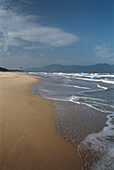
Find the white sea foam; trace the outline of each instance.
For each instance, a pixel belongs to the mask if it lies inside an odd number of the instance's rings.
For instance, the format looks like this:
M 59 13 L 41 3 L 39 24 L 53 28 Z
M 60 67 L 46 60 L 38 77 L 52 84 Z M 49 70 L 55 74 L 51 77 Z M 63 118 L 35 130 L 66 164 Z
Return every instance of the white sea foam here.
M 101 160 L 92 167 L 92 170 L 113 170 L 114 168 L 114 148 L 110 148 L 107 152 L 108 153 L 104 155 L 106 156 L 103 156 Z
M 102 105 L 107 106 L 113 108 L 114 108 L 114 105 L 111 105 L 107 104 L 94 101 L 93 102 L 99 105 Z
M 62 77 L 68 79 L 72 78 L 75 79 L 79 79 L 89 81 L 102 82 L 110 84 L 114 84 L 114 80 L 110 80 L 106 78 L 112 78 L 114 77 L 113 73 L 112 75 L 108 74 L 104 74 L 92 73 L 91 74 L 87 73 L 61 73 L 63 72 L 58 73 L 54 72 L 55 73 L 50 73 L 40 72 L 41 75 L 47 75 L 51 77 L 55 76 L 59 77 L 57 76 Z M 104 78 L 106 79 L 98 79 L 100 78 Z
M 29 72 L 30 75 L 36 75 L 36 72 Z
M 71 85 L 64 85 L 64 86 L 77 88 L 86 89 L 91 89 L 88 87 L 81 86 Z
M 106 87 L 105 87 L 98 84 L 98 87 L 101 88 L 105 89 L 106 90 L 110 88 Z
M 114 112 L 110 112 L 112 113 L 107 115 L 107 120 L 106 124 L 107 124 L 101 132 L 88 135 L 78 146 L 78 150 L 81 156 L 83 157 L 82 152 L 83 154 L 83 151 L 88 149 L 91 150 L 92 153 L 98 153 L 100 157 L 100 159 L 97 163 L 93 164 L 92 170 L 110 170 L 114 169 L 114 160 L 113 162 L 114 154 L 114 142 L 113 144 L 114 137 L 114 133 L 113 128 L 114 130 L 114 124 L 112 122 L 112 118 L 114 118 Z M 86 161 L 88 161 L 87 159 Z
M 107 74 L 93 73 L 70 73 L 56 72 L 50 73 L 42 72 L 38 72 L 41 74 L 45 74 L 58 75 L 67 76 L 65 75 L 73 76 L 71 75 L 77 76 L 81 77 L 80 76 L 88 77 L 92 77 L 92 78 L 96 77 L 100 78 L 101 77 L 114 77 L 114 74 Z
M 113 111 L 109 111 L 105 110 L 105 111 L 98 109 L 97 109 L 91 105 L 88 104 L 89 107 L 93 107 L 91 108 L 104 112 L 109 113 L 111 113 L 107 115 L 107 120 L 106 124 L 107 124 L 101 132 L 88 135 L 78 146 L 78 150 L 80 154 L 80 155 L 83 159 L 83 153 L 87 151 L 87 153 L 89 148 L 90 152 L 90 156 L 92 154 L 96 155 L 96 152 L 98 155 L 96 156 L 100 158 L 96 163 L 95 162 L 91 168 L 93 170 L 113 170 L 114 168 L 114 160 L 113 162 L 114 156 L 114 142 L 113 144 L 114 136 L 114 123 L 113 125 L 112 120 L 114 117 L 114 113 Z M 99 105 L 99 104 L 112 107 L 113 109 L 114 107 L 113 105 L 109 105 L 104 103 L 99 103 L 95 101 L 92 101 Z M 86 162 L 85 166 L 89 166 L 88 157 L 84 157 L 84 161 Z
M 110 84 L 114 84 L 114 81 L 110 81 L 110 80 L 105 79 L 103 80 L 102 81 L 102 82 Z
M 92 79 L 86 78 L 76 77 L 76 79 L 84 80 L 89 81 L 101 82 L 109 84 L 114 84 L 114 81 L 113 80 L 111 81 L 107 79 Z
M 72 95 L 70 99 L 74 100 L 77 99 L 79 100 L 80 99 L 88 100 L 89 99 L 93 101 L 93 100 L 97 101 L 101 101 L 105 102 L 106 100 L 98 98 L 87 97 L 81 96 L 74 96 Z
M 42 91 L 50 93 L 49 92 L 51 91 L 44 89 L 40 89 Z
M 113 142 L 109 142 L 109 140 L 110 140 L 112 139 L 114 134 L 110 134 L 110 136 L 108 132 L 108 135 L 106 131 L 105 132 L 101 131 L 101 132 L 93 134 L 88 135 L 78 146 L 78 150 L 82 158 L 83 156 L 83 151 L 85 151 L 89 149 L 92 154 L 94 153 L 94 154 L 98 153 L 100 158 L 100 160 L 96 162 L 98 163 L 93 164 L 92 168 L 90 169 L 95 170 L 113 170 L 114 168 L 114 160 L 113 162 L 114 154 L 114 147 Z M 87 162 L 88 162 L 87 158 L 85 158 L 86 164 L 87 167 Z M 109 139 L 108 141 L 107 139 Z
M 109 116 L 107 116 L 107 117 L 110 123 L 112 120 L 112 113 L 114 113 L 113 111 L 108 110 L 104 109 L 106 110 L 99 108 L 100 105 L 103 105 L 109 107 L 113 109 L 114 107 L 113 105 L 109 105 L 104 103 L 97 102 L 95 101 L 99 101 L 106 102 L 106 100 L 97 98 L 85 97 L 76 96 L 72 96 L 68 98 L 70 99 L 68 101 L 78 104 L 83 105 L 85 105 L 95 110 L 100 111 L 100 112 L 109 114 Z M 98 104 L 96 105 L 99 107 L 95 107 L 97 106 L 95 105 L 91 103 L 91 104 L 86 102 L 86 99 L 88 102 L 88 100 L 93 102 L 94 103 Z M 83 101 L 80 101 L 80 99 L 83 99 Z M 111 118 L 110 116 L 111 113 Z M 108 125 L 108 120 L 107 123 Z
M 85 77 L 95 78 L 99 78 L 104 77 L 102 78 L 106 77 L 113 78 L 114 76 L 114 74 L 110 75 L 112 74 L 100 74 L 96 73 L 92 73 L 90 74 L 86 74 Z

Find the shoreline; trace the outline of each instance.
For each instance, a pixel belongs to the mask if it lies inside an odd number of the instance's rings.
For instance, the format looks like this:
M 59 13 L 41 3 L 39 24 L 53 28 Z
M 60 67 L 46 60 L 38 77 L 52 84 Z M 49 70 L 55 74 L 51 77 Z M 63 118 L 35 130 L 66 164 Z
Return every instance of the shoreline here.
M 0 111 L 1 109 L 0 118 L 0 137 L 1 135 L 0 144 L 0 170 L 11 169 L 30 169 L 30 170 L 34 169 L 43 170 L 50 169 L 71 170 L 75 169 L 76 170 L 80 170 L 82 166 L 82 163 L 78 155 L 76 148 L 68 142 L 57 133 L 53 123 L 54 119 L 54 110 L 52 105 L 53 101 L 48 99 L 44 99 L 39 97 L 33 96 L 30 92 L 32 84 L 38 81 L 38 80 L 31 76 L 17 73 L 0 73 L 0 79 L 2 80 L 0 83 L 0 92 L 2 97 L 0 103 Z
M 100 143 L 100 141 L 94 145 L 92 141 L 88 139 L 96 136 L 94 136 L 95 133 L 98 137 L 100 132 L 102 134 L 104 127 L 106 127 L 107 118 L 107 114 L 103 112 L 99 111 L 84 104 L 79 104 L 81 105 L 68 101 L 61 101 L 54 99 L 54 103 L 53 104 L 55 115 L 54 121 L 54 125 L 59 135 L 63 137 L 66 141 L 70 142 L 73 146 L 75 146 L 80 156 L 83 163 L 83 168 L 88 169 L 96 162 L 100 160 L 102 152 L 102 150 L 100 154 L 100 149 L 98 149 L 97 153 L 94 149 L 94 147 L 99 147 L 98 143 Z M 50 99 L 46 96 L 42 94 L 43 89 L 47 90 L 49 95 L 49 92 L 51 92 L 51 90 L 48 91 L 49 88 L 46 87 L 50 82 L 47 83 L 48 80 L 43 79 L 38 82 L 32 85 L 33 89 L 31 91 L 32 94 L 40 97 Z M 53 95 L 51 99 L 53 99 Z

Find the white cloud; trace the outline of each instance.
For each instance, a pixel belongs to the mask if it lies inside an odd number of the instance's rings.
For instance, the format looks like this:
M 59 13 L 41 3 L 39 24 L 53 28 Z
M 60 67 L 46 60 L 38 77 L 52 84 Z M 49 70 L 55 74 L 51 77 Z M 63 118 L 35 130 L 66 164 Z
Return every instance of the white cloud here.
M 96 55 L 98 57 L 107 58 L 114 57 L 114 52 L 111 51 L 111 47 L 110 49 L 107 45 L 103 44 L 101 45 L 95 45 L 97 46 L 93 47 Z
M 2 7 L 0 7 L 0 47 L 2 47 L 7 53 L 9 45 L 10 46 L 23 46 L 23 45 L 27 46 L 27 42 L 31 43 L 32 44 L 37 43 L 42 45 L 40 46 L 53 47 L 64 46 L 69 45 L 75 42 L 79 41 L 79 38 L 76 36 L 70 33 L 65 32 L 58 28 L 49 27 L 40 25 L 40 24 L 34 22 L 34 17 L 36 16 L 31 16 L 19 15 L 15 13 L 10 10 L 7 10 Z M 32 45 L 31 48 L 33 48 Z
M 26 46 L 22 47 L 26 50 L 30 50 L 39 49 L 44 49 L 49 48 L 45 46 L 41 46 L 33 45 L 35 46 L 31 45 L 33 46 Z

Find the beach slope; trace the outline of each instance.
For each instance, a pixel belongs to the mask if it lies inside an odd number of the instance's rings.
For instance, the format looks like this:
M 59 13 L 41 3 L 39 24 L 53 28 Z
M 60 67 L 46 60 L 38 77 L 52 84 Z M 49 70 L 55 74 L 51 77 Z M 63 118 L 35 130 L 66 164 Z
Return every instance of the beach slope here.
M 33 77 L 28 75 L 12 73 L 4 73 L 0 72 L 0 169 L 3 170 L 34 170 L 80 170 L 82 165 L 81 161 L 78 155 L 75 147 L 74 147 L 63 138 L 57 134 L 56 130 L 53 124 L 54 118 L 54 113 L 51 100 L 44 99 L 34 96 L 30 92 L 30 85 L 38 81 Z

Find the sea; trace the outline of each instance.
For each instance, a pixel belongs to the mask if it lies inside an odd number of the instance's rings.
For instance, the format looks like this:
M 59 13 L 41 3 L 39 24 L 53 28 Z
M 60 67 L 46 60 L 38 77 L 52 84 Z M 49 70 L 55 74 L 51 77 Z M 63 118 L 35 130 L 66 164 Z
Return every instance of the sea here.
M 41 77 L 39 81 L 32 85 L 31 93 L 37 96 L 54 100 L 53 106 L 55 113 L 55 117 L 54 124 L 56 128 L 58 133 L 75 146 L 83 163 L 83 168 L 81 169 L 88 170 L 114 170 L 114 74 L 94 73 L 66 73 L 58 72 L 60 73 L 53 72 L 55 73 L 37 72 L 39 73 L 33 72 L 29 72 L 29 75 L 35 75 L 36 78 Z

